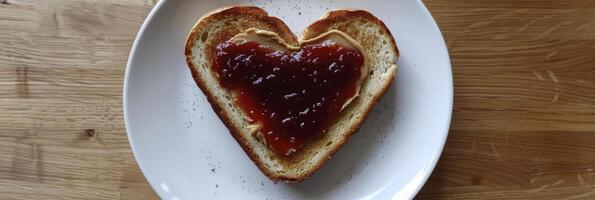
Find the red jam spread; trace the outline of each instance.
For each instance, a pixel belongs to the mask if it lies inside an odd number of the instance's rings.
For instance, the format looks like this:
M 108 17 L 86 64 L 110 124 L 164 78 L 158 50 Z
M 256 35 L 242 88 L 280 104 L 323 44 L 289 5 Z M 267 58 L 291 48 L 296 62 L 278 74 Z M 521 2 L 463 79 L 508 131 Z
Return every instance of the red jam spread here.
M 318 44 L 304 45 L 301 50 L 290 52 L 278 51 L 253 41 L 231 42 L 220 43 L 216 48 L 216 54 L 213 65 L 222 86 L 233 91 L 236 95 L 238 104 L 254 123 L 263 125 L 260 130 L 263 135 L 266 143 L 276 152 L 284 155 L 288 155 L 302 147 L 308 138 L 314 135 L 326 132 L 328 126 L 341 110 L 345 102 L 355 95 L 358 80 L 364 63 L 364 57 L 358 50 L 344 47 L 328 40 Z

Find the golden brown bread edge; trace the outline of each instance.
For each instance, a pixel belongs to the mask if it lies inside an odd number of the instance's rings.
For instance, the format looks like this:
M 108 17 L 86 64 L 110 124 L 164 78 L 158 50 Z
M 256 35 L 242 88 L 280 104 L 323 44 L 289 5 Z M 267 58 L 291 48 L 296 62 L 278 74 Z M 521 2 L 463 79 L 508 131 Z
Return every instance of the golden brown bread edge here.
M 232 124 L 230 116 L 223 111 L 222 107 L 227 105 L 222 105 L 217 101 L 213 91 L 209 91 L 204 80 L 200 79 L 196 67 L 192 62 L 191 53 L 191 49 L 196 41 L 202 37 L 197 31 L 223 18 L 233 15 L 243 18 L 260 22 L 256 24 L 250 24 L 243 28 L 244 29 L 253 27 L 274 32 L 276 33 L 290 45 L 298 45 L 298 41 L 294 35 L 283 21 L 275 17 L 269 16 L 267 12 L 260 8 L 247 6 L 236 6 L 232 7 L 227 7 L 215 10 L 203 16 L 197 23 L 189 34 L 185 47 L 186 60 L 195 81 L 204 93 L 215 112 L 229 130 L 231 134 L 249 157 L 262 172 L 273 181 L 282 181 L 290 183 L 301 182 L 319 169 L 339 150 L 360 127 L 376 103 L 381 99 L 392 84 L 394 80 L 394 74 L 381 90 L 381 94 L 374 96 L 374 99 L 368 103 L 364 112 L 357 122 L 352 124 L 345 136 L 343 140 L 338 141 L 338 145 L 312 167 L 300 176 L 296 177 L 281 175 L 264 166 L 263 161 L 259 160 L 253 149 L 248 144 L 247 139 L 243 137 L 239 129 Z M 302 39 L 307 39 L 312 38 L 327 31 L 328 28 L 337 23 L 358 17 L 369 21 L 375 23 L 380 26 L 382 30 L 392 36 L 389 30 L 384 23 L 368 12 L 361 10 L 339 10 L 329 12 L 324 16 L 306 28 L 302 34 Z M 290 156 L 277 155 L 276 159 L 282 160 L 286 164 L 296 163 L 298 160 L 305 159 L 303 153 L 305 148 L 317 148 L 311 145 L 307 145 Z M 244 30 L 241 30 L 231 30 L 224 33 L 217 35 L 216 45 L 227 40 Z M 332 27 L 349 35 L 357 30 L 350 29 L 346 26 L 344 27 Z M 394 38 L 390 37 L 390 42 L 394 52 L 398 55 L 398 51 Z M 210 54 L 213 52 L 204 52 L 208 60 L 212 60 Z M 320 135 L 311 139 L 313 140 L 320 139 Z

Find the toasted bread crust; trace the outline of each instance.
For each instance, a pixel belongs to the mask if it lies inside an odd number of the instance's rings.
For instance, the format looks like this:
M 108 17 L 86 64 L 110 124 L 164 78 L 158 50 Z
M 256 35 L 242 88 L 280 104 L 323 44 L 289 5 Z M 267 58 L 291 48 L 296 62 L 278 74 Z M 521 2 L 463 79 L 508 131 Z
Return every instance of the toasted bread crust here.
M 317 161 L 314 166 L 305 171 L 298 176 L 289 176 L 280 174 L 265 166 L 264 161 L 260 160 L 254 149 L 249 144 L 248 138 L 243 135 L 241 129 L 232 121 L 232 117 L 224 109 L 225 105 L 218 101 L 214 91 L 209 90 L 206 83 L 201 77 L 197 68 L 193 62 L 193 56 L 192 47 L 196 44 L 194 43 L 202 38 L 202 31 L 210 24 L 229 16 L 236 16 L 244 18 L 250 18 L 264 23 L 263 27 L 256 27 L 278 33 L 288 44 L 299 44 L 295 36 L 285 24 L 280 19 L 269 16 L 263 9 L 256 7 L 238 6 L 219 9 L 211 12 L 201 18 L 193 28 L 188 37 L 185 48 L 186 60 L 195 81 L 206 96 L 209 102 L 218 116 L 224 123 L 229 130 L 231 134 L 249 157 L 263 173 L 273 181 L 283 181 L 292 183 L 296 182 L 300 182 L 310 176 L 316 171 L 338 151 L 360 127 L 376 103 L 382 98 L 393 82 L 395 74 L 391 74 L 389 80 L 381 87 L 380 91 L 374 96 L 372 101 L 365 102 L 365 107 L 360 118 L 354 123 L 352 123 L 347 132 L 343 134 L 344 137 L 335 144 L 333 148 L 324 155 L 323 158 Z M 309 26 L 304 32 L 303 39 L 315 37 L 323 32 L 329 27 L 339 22 L 344 21 L 347 16 L 351 18 L 358 17 L 381 26 L 383 30 L 390 35 L 390 32 L 382 22 L 368 12 L 360 10 L 341 10 L 330 12 L 322 18 Z M 317 145 L 310 145 L 306 144 L 301 150 L 289 156 L 277 155 L 274 157 L 285 165 L 290 166 L 306 158 L 305 149 L 312 148 L 317 148 Z M 392 49 L 398 56 L 398 51 L 394 39 L 390 37 Z M 227 40 L 237 33 L 228 33 L 229 38 L 217 38 L 221 42 Z M 209 52 L 205 52 L 206 59 L 211 60 Z M 323 136 L 320 135 L 311 139 L 315 141 Z M 349 34 L 347 30 L 343 32 Z
M 302 34 L 301 39 L 303 40 L 313 38 L 322 33 L 326 32 L 329 27 L 338 22 L 344 21 L 348 19 L 359 18 L 365 19 L 377 24 L 389 35 L 392 35 L 389 30 L 383 22 L 368 12 L 363 10 L 352 9 L 350 10 L 337 10 L 329 12 L 307 27 Z M 348 142 L 352 135 L 357 132 L 374 107 L 382 98 L 394 81 L 395 74 L 391 74 L 388 82 L 383 86 L 379 95 L 375 95 L 372 101 L 368 102 L 366 108 L 357 122 L 352 124 L 348 131 L 345 135 L 345 139 L 338 141 L 339 143 L 336 148 L 332 149 L 324 159 L 318 162 L 315 167 L 308 171 L 305 176 L 297 181 L 301 181 L 310 176 L 326 163 L 344 144 Z M 392 51 L 396 52 L 397 55 L 392 62 L 394 63 L 398 57 L 399 53 L 394 38 L 390 36 L 390 42 L 392 47 Z M 337 29 L 350 35 L 351 30 L 343 30 L 339 28 Z
M 370 13 L 364 10 L 352 9 L 346 9 L 344 10 L 340 10 L 330 11 L 323 16 L 318 20 L 313 23 L 306 28 L 302 34 L 302 39 L 307 39 L 315 37 L 322 32 L 337 22 L 344 21 L 348 19 L 358 18 L 365 19 L 371 22 L 375 23 L 381 27 L 383 31 L 389 35 L 393 35 L 390 31 L 382 21 Z M 392 50 L 396 52 L 397 56 L 394 61 L 395 62 L 399 55 L 399 52 L 395 41 L 393 37 L 389 37 Z M 347 33 L 348 33 L 348 30 L 340 30 Z
M 198 67 L 193 64 L 191 56 L 192 56 L 191 48 L 199 38 L 201 33 L 197 30 L 202 30 L 211 23 L 229 15 L 236 15 L 244 17 L 252 17 L 267 23 L 271 25 L 270 31 L 276 32 L 280 36 L 289 44 L 297 44 L 297 38 L 286 25 L 286 24 L 276 17 L 268 16 L 268 13 L 262 9 L 257 7 L 241 6 L 235 6 L 233 7 L 226 7 L 215 10 L 208 13 L 199 19 L 197 23 L 193 28 L 188 37 L 186 42 L 185 49 L 186 61 L 191 71 L 193 78 L 199 87 L 203 92 L 207 98 L 213 109 L 229 130 L 231 134 L 237 142 L 259 169 L 268 177 L 275 182 L 280 181 L 297 182 L 297 179 L 290 177 L 280 177 L 268 168 L 265 167 L 263 162 L 260 161 L 252 148 L 248 144 L 247 138 L 242 137 L 240 129 L 234 125 L 231 119 L 223 109 L 223 105 L 218 102 L 213 92 L 206 88 L 206 84 L 203 79 L 200 78 L 197 70 L 195 69 Z M 222 39 L 224 41 L 230 38 Z

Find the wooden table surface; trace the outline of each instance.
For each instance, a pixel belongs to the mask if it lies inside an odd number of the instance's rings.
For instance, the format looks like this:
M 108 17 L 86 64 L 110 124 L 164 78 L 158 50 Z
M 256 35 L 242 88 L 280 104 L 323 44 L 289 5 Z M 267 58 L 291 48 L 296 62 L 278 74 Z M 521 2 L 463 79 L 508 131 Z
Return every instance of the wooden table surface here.
M 450 134 L 443 155 L 433 175 L 419 195 L 418 199 L 595 199 L 595 0 L 424 0 L 444 33 L 452 61 L 455 90 L 454 109 Z M 157 199 L 140 171 L 131 152 L 125 132 L 122 110 L 122 83 L 127 58 L 134 37 L 155 1 L 147 0 L 0 0 L 0 199 Z

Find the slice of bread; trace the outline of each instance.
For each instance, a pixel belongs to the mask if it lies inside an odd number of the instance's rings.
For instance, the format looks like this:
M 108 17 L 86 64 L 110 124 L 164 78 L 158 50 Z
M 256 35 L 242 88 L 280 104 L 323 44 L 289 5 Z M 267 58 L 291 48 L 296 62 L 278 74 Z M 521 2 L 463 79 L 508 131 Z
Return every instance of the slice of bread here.
M 357 131 L 373 107 L 383 96 L 393 81 L 396 73 L 396 61 L 399 54 L 393 37 L 383 22 L 368 12 L 361 10 L 339 10 L 330 12 L 304 30 L 301 40 L 313 38 L 330 30 L 338 30 L 345 33 L 357 41 L 365 50 L 369 60 L 370 73 L 361 87 L 359 96 L 340 112 L 325 133 L 314 136 L 303 147 L 293 154 L 286 156 L 276 153 L 250 133 L 250 123 L 248 118 L 234 101 L 233 93 L 227 90 L 219 84 L 216 73 L 211 69 L 215 50 L 217 45 L 250 28 L 255 28 L 275 32 L 290 45 L 299 46 L 299 41 L 286 25 L 280 19 L 270 16 L 262 8 L 243 6 L 236 6 L 224 8 L 211 12 L 200 18 L 190 33 L 185 46 L 186 61 L 196 82 L 206 96 L 214 110 L 228 128 L 232 135 L 251 159 L 265 175 L 274 181 L 300 182 L 315 172 L 344 144 L 348 141 L 351 135 Z

